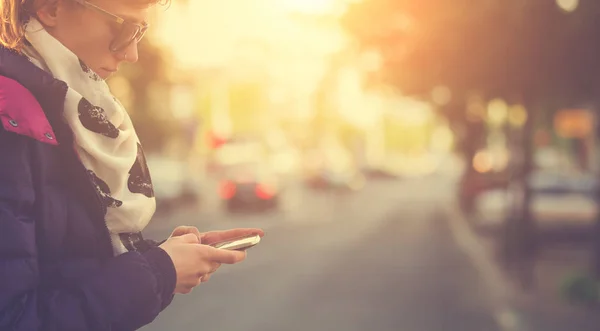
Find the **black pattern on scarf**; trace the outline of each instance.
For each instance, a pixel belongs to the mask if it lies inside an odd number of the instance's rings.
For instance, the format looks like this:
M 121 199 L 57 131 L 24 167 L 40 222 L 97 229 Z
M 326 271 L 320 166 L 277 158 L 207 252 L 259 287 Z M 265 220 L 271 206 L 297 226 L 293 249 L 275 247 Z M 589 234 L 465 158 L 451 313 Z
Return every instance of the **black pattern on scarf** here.
M 129 190 L 133 193 L 140 193 L 144 195 L 149 198 L 154 197 L 154 192 L 152 183 L 149 171 L 141 144 L 137 142 L 137 157 L 132 167 L 129 172 L 128 186 Z
M 80 59 L 79 58 L 79 62 L 82 70 L 87 74 L 89 78 L 95 81 L 102 81 L 103 79 L 99 76 L 92 70 Z
M 117 138 L 119 135 L 119 131 L 113 124 L 109 122 L 104 110 L 100 107 L 94 106 L 88 101 L 84 98 L 82 98 L 79 103 L 78 108 L 79 119 L 85 128 L 93 132 L 98 133 L 111 138 Z
M 122 201 L 112 198 L 110 189 L 108 185 L 92 171 L 88 169 L 88 173 L 97 191 L 100 195 L 102 199 L 103 204 L 108 208 L 121 207 L 123 203 Z

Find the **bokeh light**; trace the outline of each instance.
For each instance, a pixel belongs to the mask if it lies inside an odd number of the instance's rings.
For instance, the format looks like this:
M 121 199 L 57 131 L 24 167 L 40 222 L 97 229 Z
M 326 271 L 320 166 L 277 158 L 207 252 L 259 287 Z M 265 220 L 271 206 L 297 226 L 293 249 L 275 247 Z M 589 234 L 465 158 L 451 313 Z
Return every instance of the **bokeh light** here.
M 472 163 L 473 167 L 477 172 L 482 173 L 486 173 L 492 170 L 494 165 L 493 158 L 490 152 L 486 150 L 482 150 L 482 151 L 477 152 L 473 159 Z
M 521 105 L 516 105 L 509 108 L 508 116 L 508 120 L 510 124 L 514 127 L 521 127 L 526 123 L 528 116 L 527 111 L 525 107 Z
M 506 122 L 508 114 L 508 107 L 505 101 L 501 99 L 495 99 L 490 101 L 488 105 L 488 120 L 492 125 L 496 126 L 500 126 Z
M 433 102 L 438 105 L 442 106 L 447 104 L 451 101 L 452 97 L 452 95 L 451 91 L 448 87 L 444 86 L 438 86 L 433 89 L 431 97 Z
M 579 4 L 579 0 L 556 0 L 557 5 L 563 10 L 567 12 L 572 12 L 576 10 L 578 8 Z

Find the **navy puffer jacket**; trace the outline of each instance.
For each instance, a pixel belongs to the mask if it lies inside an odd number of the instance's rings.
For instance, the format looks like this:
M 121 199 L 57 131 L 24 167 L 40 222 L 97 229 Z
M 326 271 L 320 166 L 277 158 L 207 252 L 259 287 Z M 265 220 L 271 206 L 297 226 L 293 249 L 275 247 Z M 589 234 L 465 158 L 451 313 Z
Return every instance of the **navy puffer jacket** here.
M 176 273 L 171 259 L 156 243 L 137 238 L 129 252 L 114 258 L 109 235 L 104 218 L 106 211 L 74 150 L 72 132 L 61 118 L 67 85 L 32 64 L 24 57 L 0 46 L 0 330 L 47 331 L 124 330 L 135 330 L 151 322 L 172 300 L 176 281 Z

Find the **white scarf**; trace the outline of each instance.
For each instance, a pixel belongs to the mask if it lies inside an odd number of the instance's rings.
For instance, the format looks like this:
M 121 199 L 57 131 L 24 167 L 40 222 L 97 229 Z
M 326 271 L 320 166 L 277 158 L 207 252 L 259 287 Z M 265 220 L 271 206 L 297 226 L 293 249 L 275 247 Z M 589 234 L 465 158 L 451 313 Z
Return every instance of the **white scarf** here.
M 114 254 L 118 255 L 127 251 L 119 237 L 119 233 L 139 232 L 147 225 L 154 213 L 156 206 L 152 184 L 142 148 L 129 116 L 123 106 L 111 93 L 107 84 L 72 52 L 45 30 L 39 21 L 33 19 L 26 25 L 26 39 L 32 44 L 23 51 L 31 61 L 39 67 L 49 72 L 57 79 L 64 81 L 68 86 L 64 107 L 64 117 L 72 130 L 75 138 L 74 147 L 107 208 L 105 219 L 112 241 Z

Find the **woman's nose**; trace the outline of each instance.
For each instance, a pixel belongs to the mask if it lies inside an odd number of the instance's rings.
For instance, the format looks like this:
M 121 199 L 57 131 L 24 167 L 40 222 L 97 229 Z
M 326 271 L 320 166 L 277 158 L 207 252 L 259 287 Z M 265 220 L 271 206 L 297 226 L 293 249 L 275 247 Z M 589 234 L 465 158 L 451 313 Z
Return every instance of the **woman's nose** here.
M 120 60 L 125 62 L 134 63 L 138 61 L 139 57 L 137 42 L 134 41 L 124 49 L 120 52 L 118 53 L 119 55 Z

